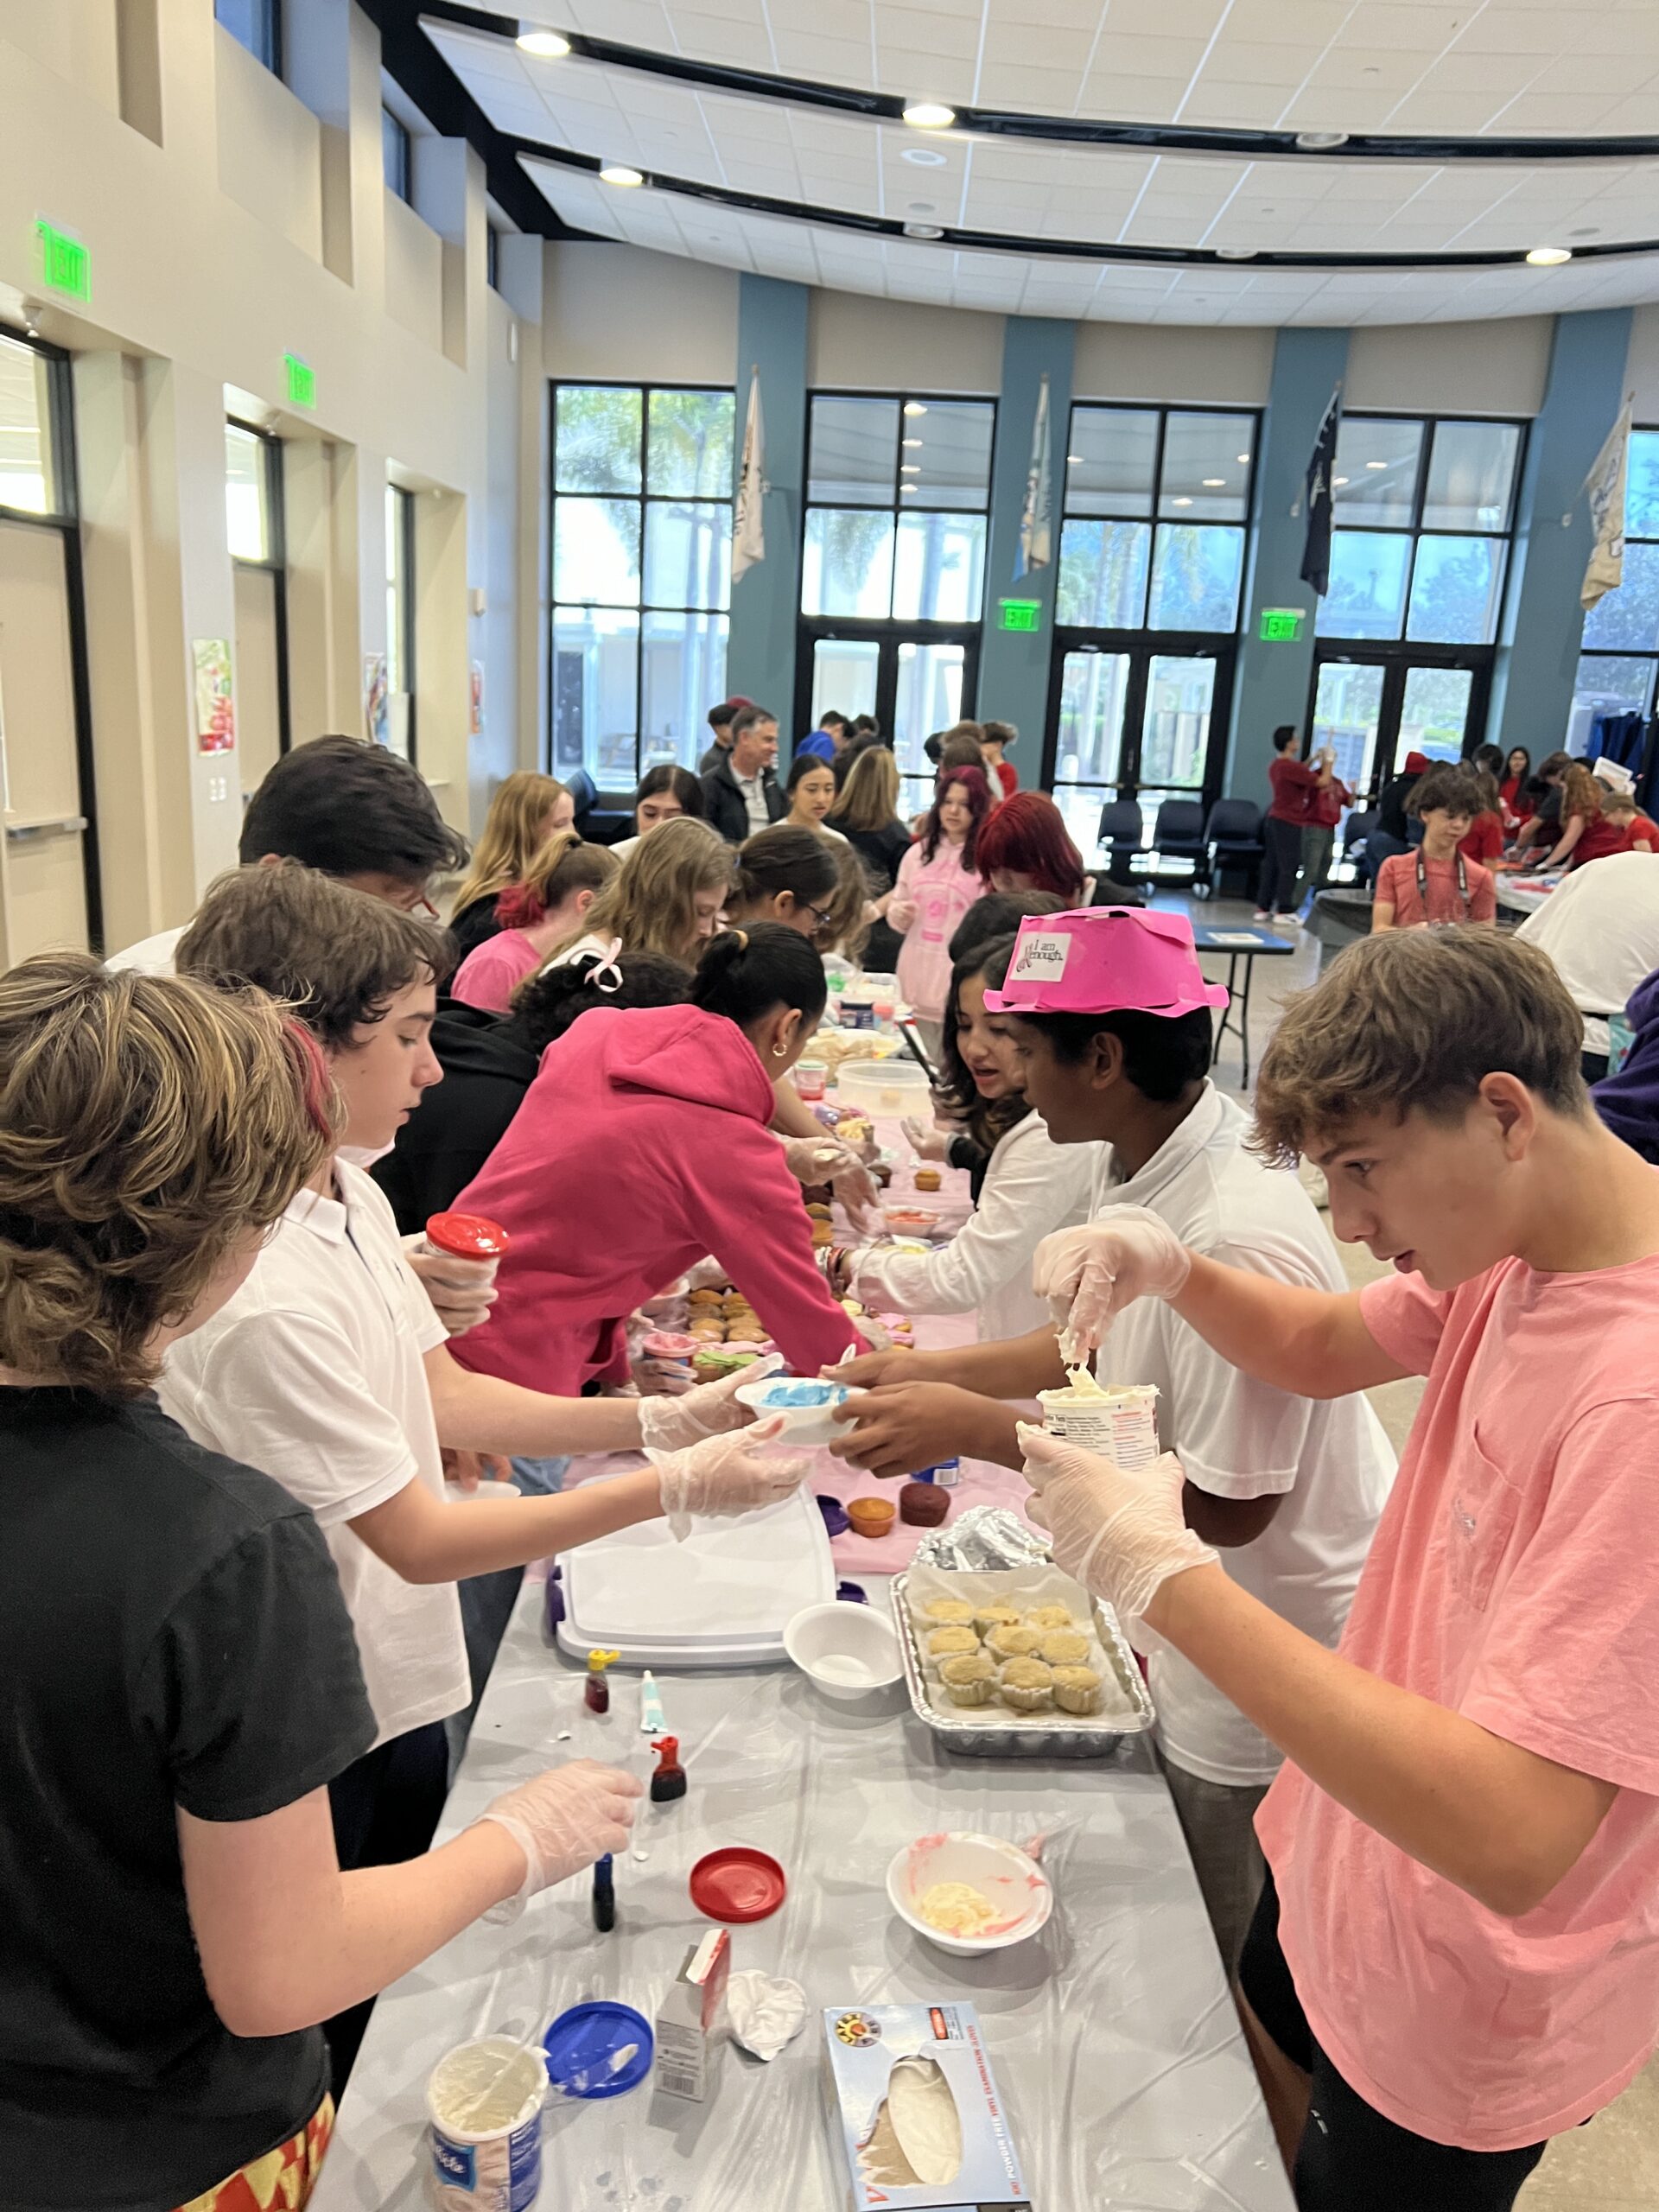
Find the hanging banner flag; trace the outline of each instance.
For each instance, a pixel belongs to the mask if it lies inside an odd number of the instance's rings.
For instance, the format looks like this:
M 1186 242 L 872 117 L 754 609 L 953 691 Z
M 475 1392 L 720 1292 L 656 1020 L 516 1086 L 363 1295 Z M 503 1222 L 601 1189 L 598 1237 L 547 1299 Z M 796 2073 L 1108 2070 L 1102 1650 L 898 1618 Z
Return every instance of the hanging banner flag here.
M 767 486 L 765 476 L 765 434 L 758 370 L 753 367 L 735 509 L 730 574 L 734 582 L 753 565 L 765 559 L 763 501 Z
M 1581 586 L 1580 599 L 1584 610 L 1592 609 L 1607 592 L 1621 588 L 1624 543 L 1627 457 L 1634 403 L 1629 397 L 1586 480 L 1584 486 L 1594 532 L 1594 543 Z
M 1017 583 L 1032 570 L 1049 567 L 1052 557 L 1052 465 L 1050 425 L 1050 378 L 1045 372 L 1041 378 L 1033 428 L 1033 444 L 1013 578 Z
M 1332 481 L 1340 418 L 1341 385 L 1333 391 L 1322 420 L 1305 477 L 1306 524 L 1304 552 L 1300 575 L 1320 597 L 1328 593 L 1333 505 Z

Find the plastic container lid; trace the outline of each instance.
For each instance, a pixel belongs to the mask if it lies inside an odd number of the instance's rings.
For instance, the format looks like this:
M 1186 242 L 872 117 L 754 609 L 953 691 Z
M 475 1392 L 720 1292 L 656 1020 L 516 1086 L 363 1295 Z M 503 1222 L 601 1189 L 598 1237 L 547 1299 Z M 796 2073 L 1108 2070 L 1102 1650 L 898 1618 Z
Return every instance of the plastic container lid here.
M 429 1217 L 424 1229 L 427 1240 L 437 1249 L 455 1256 L 475 1260 L 497 1259 L 506 1252 L 511 1240 L 501 1226 L 483 1216 L 457 1211 L 441 1211 Z
M 747 1847 L 730 1847 L 705 1855 L 691 1870 L 689 1885 L 691 1900 L 706 1916 L 722 1923 L 741 1923 L 763 1920 L 779 1909 L 786 1896 L 786 1881 L 781 1866 L 769 1855 Z
M 644 2016 L 629 2006 L 616 2002 L 599 2000 L 576 2005 L 554 2018 L 542 2043 L 550 2082 L 566 2095 L 590 2101 L 620 2095 L 637 2086 L 651 2069 L 654 2054 L 653 2031 Z M 618 2064 L 618 2057 L 632 2045 L 632 2054 Z

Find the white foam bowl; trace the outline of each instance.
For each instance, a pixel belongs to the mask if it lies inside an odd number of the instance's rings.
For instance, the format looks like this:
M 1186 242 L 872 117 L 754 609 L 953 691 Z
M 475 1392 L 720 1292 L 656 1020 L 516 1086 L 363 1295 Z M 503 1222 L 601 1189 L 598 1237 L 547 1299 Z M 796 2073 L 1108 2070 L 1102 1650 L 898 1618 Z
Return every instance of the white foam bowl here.
M 948 1952 L 965 1956 L 999 1950 L 1029 1939 L 1046 1924 L 1052 1909 L 1052 1889 L 1035 1860 L 1019 1847 L 987 1835 L 957 1831 L 924 1837 L 900 1849 L 888 1866 L 887 1885 L 890 1901 L 901 1919 L 925 1939 Z M 943 1883 L 964 1883 L 982 1893 L 1001 1916 L 990 1930 L 976 1937 L 951 1935 L 932 1926 L 920 1916 L 921 1900 L 931 1889 Z
M 735 1394 L 741 1402 L 753 1410 L 758 1420 L 782 1419 L 783 1427 L 770 1442 L 791 1448 L 816 1448 L 833 1444 L 846 1433 L 847 1425 L 832 1420 L 833 1409 L 849 1394 L 846 1385 L 825 1385 L 840 1394 L 819 1406 L 770 1406 L 766 1402 L 768 1392 L 793 1382 L 814 1378 L 786 1377 L 773 1375 L 756 1382 L 739 1385 Z
M 827 1695 L 839 1701 L 855 1701 L 900 1680 L 903 1669 L 897 1635 L 888 1621 L 871 1606 L 838 1600 L 807 1607 L 792 1616 L 784 1631 L 785 1648 L 791 1660 Z

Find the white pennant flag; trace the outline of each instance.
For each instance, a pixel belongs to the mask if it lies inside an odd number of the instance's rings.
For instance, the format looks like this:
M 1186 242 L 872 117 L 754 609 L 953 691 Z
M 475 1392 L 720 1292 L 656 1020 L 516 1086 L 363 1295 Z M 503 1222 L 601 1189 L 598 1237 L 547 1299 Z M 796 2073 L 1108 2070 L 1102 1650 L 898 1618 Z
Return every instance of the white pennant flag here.
M 1629 397 L 1584 483 L 1596 539 L 1581 587 L 1581 606 L 1592 610 L 1606 593 L 1621 587 L 1624 543 L 1627 455 L 1634 404 Z
M 753 369 L 735 508 L 731 564 L 732 581 L 739 580 L 750 566 L 765 559 L 763 499 L 767 487 L 765 478 L 765 435 L 758 372 Z

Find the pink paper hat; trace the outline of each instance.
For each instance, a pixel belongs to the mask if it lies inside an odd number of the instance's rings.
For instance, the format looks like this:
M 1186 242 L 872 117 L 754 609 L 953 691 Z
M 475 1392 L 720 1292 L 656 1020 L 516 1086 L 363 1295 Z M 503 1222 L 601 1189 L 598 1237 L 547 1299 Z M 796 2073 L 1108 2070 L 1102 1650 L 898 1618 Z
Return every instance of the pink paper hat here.
M 1229 1001 L 1225 987 L 1208 982 L 1199 969 L 1191 922 L 1179 912 L 1107 906 L 1023 918 L 1004 987 L 984 993 L 987 1008 L 1016 1014 L 1095 1014 L 1134 1010 L 1172 1019 L 1200 1008 L 1224 1009 Z

